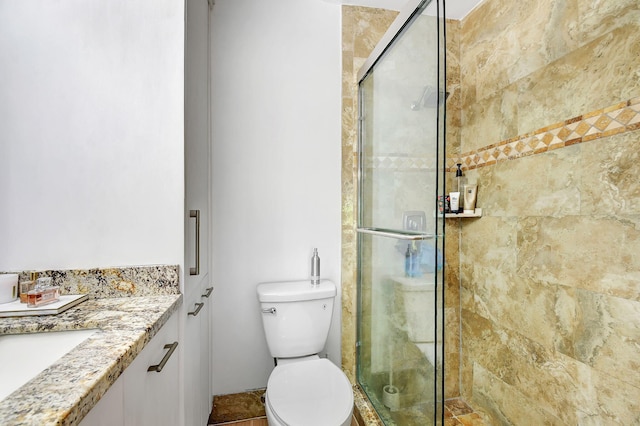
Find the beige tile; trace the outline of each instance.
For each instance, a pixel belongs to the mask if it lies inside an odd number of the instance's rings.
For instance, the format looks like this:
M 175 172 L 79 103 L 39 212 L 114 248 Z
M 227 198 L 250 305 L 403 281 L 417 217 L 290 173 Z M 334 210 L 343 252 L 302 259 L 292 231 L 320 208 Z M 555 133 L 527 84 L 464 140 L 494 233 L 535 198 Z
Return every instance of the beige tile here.
M 475 99 L 480 100 L 499 92 L 519 79 L 541 68 L 575 48 L 577 44 L 572 35 L 571 29 L 575 26 L 578 17 L 577 0 L 570 0 L 559 2 L 553 0 L 514 2 L 503 0 L 486 1 L 463 21 L 462 49 L 464 53 L 462 61 L 467 69 L 473 69 L 473 74 L 477 75 L 474 85 L 476 92 Z
M 635 24 L 640 22 L 640 4 L 635 0 L 619 0 L 614 2 L 608 1 L 603 2 L 596 0 L 578 0 L 579 21 L 574 30 L 577 38 L 581 45 L 585 44 L 615 29 L 631 24 Z
M 640 20 L 616 29 L 587 44 L 545 67 L 523 78 L 516 83 L 518 87 L 518 134 L 532 131 L 545 125 L 563 120 L 637 96 L 640 92 L 640 76 L 635 72 L 640 66 Z
M 526 419 L 534 421 L 536 425 L 555 425 L 564 424 L 561 420 L 545 410 L 535 401 L 522 394 L 517 387 L 511 386 L 504 382 L 477 363 L 474 367 L 474 399 L 470 402 L 482 408 L 483 417 L 487 419 L 487 424 L 518 424 Z
M 547 217 L 531 217 L 520 220 L 518 226 L 518 270 L 520 275 L 526 279 L 588 290 L 639 301 L 640 295 L 637 290 L 637 284 L 640 279 L 638 264 L 639 258 L 635 255 L 640 249 L 640 230 L 637 219 L 631 218 L 622 219 L 592 216 L 566 216 L 557 218 Z M 593 236 L 598 235 L 616 236 L 617 243 L 603 245 L 603 241 Z
M 585 143 L 581 149 L 581 165 L 583 166 L 580 210 L 582 214 L 615 215 L 633 215 L 640 214 L 640 181 L 638 177 L 638 169 L 640 146 L 640 132 L 629 132 L 589 143 Z

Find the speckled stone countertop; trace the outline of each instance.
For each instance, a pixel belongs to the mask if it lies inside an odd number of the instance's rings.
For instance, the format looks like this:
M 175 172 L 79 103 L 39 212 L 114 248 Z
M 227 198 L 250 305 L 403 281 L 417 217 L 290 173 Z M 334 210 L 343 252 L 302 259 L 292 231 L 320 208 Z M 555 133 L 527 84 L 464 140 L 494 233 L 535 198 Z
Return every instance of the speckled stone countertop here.
M 58 315 L 30 317 L 0 318 L 0 334 L 87 329 L 98 329 L 98 331 L 37 376 L 0 402 L 0 425 L 77 425 L 164 324 L 182 303 L 182 296 L 178 294 L 166 294 L 157 296 L 123 297 L 91 299 Z

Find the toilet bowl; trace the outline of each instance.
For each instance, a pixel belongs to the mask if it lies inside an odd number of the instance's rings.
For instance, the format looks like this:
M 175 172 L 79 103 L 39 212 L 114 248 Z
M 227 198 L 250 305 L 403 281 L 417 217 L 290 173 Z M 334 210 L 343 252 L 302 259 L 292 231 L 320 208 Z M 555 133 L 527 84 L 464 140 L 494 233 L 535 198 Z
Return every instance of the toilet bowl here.
M 309 281 L 263 283 L 258 285 L 257 290 L 267 345 L 272 357 L 277 359 L 277 363 L 268 380 L 265 402 L 267 420 L 270 426 L 350 426 L 354 400 L 352 386 L 343 371 L 329 360 L 317 355 L 325 346 L 332 317 L 333 305 L 337 290 L 335 284 L 323 279 L 319 284 L 312 285 Z
M 307 360 L 279 365 L 274 369 L 268 381 L 265 403 L 265 409 L 269 426 L 350 426 L 353 407 L 353 394 L 351 386 L 345 374 L 329 360 L 317 358 L 312 360 Z

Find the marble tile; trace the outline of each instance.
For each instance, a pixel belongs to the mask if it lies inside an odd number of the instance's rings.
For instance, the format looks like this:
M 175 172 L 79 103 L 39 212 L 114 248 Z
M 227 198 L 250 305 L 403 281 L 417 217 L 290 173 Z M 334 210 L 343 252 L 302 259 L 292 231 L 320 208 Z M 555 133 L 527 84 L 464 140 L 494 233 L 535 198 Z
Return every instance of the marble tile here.
M 580 160 L 583 172 L 580 178 L 581 182 L 580 195 L 580 213 L 585 214 L 612 215 L 635 215 L 640 214 L 640 182 L 638 178 L 640 174 L 640 132 L 628 132 L 612 136 L 601 143 L 606 143 L 606 149 L 597 143 L 584 144 L 581 149 L 581 156 Z
M 518 423 L 518 419 L 531 418 L 542 424 L 634 424 L 640 413 L 638 409 L 640 389 L 567 356 L 531 341 L 524 336 L 466 311 L 463 315 L 463 337 L 468 359 L 472 360 L 473 392 L 470 403 L 491 420 L 490 424 Z
M 474 386 L 472 403 L 476 403 L 480 410 L 481 416 L 485 419 L 487 424 L 504 424 L 517 423 L 525 419 L 535 419 L 535 425 L 553 425 L 564 424 L 561 420 L 545 410 L 525 395 L 521 394 L 517 387 L 510 386 L 477 363 L 474 367 Z M 500 395 L 499 399 L 494 395 Z
M 637 348 L 640 343 L 640 302 L 617 297 L 613 297 L 590 291 L 562 287 L 559 291 L 557 307 L 559 329 L 556 346 L 557 350 L 619 380 L 634 384 L 640 383 L 639 361 Z
M 575 411 L 566 409 L 569 407 L 586 407 L 590 400 L 575 388 L 580 385 L 580 372 L 586 370 L 585 366 L 566 357 L 558 356 L 551 350 L 491 321 L 466 311 L 463 315 L 463 344 L 468 352 L 467 356 L 472 360 L 473 396 L 470 402 L 482 411 L 488 410 L 494 403 L 498 408 L 508 404 L 504 395 L 493 393 L 490 389 L 485 392 L 487 397 L 481 400 L 476 398 L 479 386 L 486 387 L 478 374 L 480 366 L 533 401 L 532 406 L 544 407 L 547 412 L 559 418 L 566 424 L 577 424 Z M 513 422 L 517 419 L 509 419 Z
M 518 225 L 518 270 L 520 275 L 529 280 L 561 285 L 599 292 L 640 302 L 640 295 L 638 291 L 639 273 L 636 254 L 640 247 L 640 231 L 635 220 L 590 216 L 568 216 L 559 218 L 539 217 L 522 218 Z M 618 243 L 603 246 L 603 242 L 594 236 L 594 231 L 599 235 L 617 236 Z
M 502 90 L 514 82 L 545 66 L 574 49 L 578 43 L 571 37 L 571 28 L 575 27 L 578 15 L 577 0 L 553 0 L 514 2 L 503 0 L 497 0 L 484 3 L 474 11 L 473 17 L 463 20 L 463 37 L 464 53 L 462 61 L 469 63 L 466 68 L 475 68 L 474 72 L 480 77 L 475 81 L 476 100 L 480 101 Z
M 640 22 L 640 4 L 635 0 L 602 1 L 596 0 L 578 0 L 578 24 L 572 29 L 576 34 L 575 38 L 583 45 L 615 29 Z
M 640 66 L 640 21 L 616 29 L 591 42 L 516 82 L 518 94 L 518 135 L 530 132 L 544 125 L 549 124 L 617 103 L 640 94 L 640 76 L 636 71 Z
M 513 137 L 518 134 L 518 98 L 515 86 L 509 86 L 500 92 L 474 102 L 465 104 L 464 99 L 462 104 L 461 121 L 461 147 L 464 152 L 479 149 L 491 143 Z M 465 160 L 463 164 L 468 165 Z

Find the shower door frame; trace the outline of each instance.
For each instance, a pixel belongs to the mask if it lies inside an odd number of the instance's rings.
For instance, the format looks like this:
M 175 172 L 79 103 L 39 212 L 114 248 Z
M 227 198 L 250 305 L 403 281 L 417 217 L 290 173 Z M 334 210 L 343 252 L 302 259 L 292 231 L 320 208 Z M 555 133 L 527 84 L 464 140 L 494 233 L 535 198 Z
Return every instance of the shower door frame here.
M 436 194 L 444 196 L 445 192 L 446 145 L 445 141 L 446 97 L 442 99 L 446 91 L 446 51 L 444 47 L 446 39 L 444 18 L 445 0 L 410 0 L 391 25 L 358 72 L 358 125 L 357 210 L 357 302 L 358 306 L 356 346 L 356 381 L 360 386 L 361 335 L 361 317 L 362 297 L 361 284 L 362 276 L 361 253 L 363 236 L 370 235 L 413 241 L 436 240 L 435 246 L 442 251 L 442 272 L 436 275 L 435 307 L 442 303 L 442 315 L 438 318 L 436 307 L 435 312 L 436 359 L 441 359 L 440 375 L 434 377 L 434 387 L 435 403 L 433 425 L 444 425 L 444 400 L 445 396 L 444 381 L 445 370 L 444 359 L 444 222 L 445 217 L 444 212 L 436 213 L 436 234 L 408 231 L 390 230 L 381 228 L 361 227 L 363 223 L 362 175 L 363 159 L 363 101 L 360 86 L 388 50 L 430 3 L 435 2 L 437 10 L 438 52 L 437 62 L 438 72 L 438 106 L 442 101 L 442 107 L 438 107 L 436 123 L 436 166 L 439 171 L 436 175 Z M 438 294 L 442 294 L 442 300 L 438 301 Z M 435 366 L 433 370 L 437 373 L 439 367 Z M 438 202 L 434 199 L 434 205 Z

